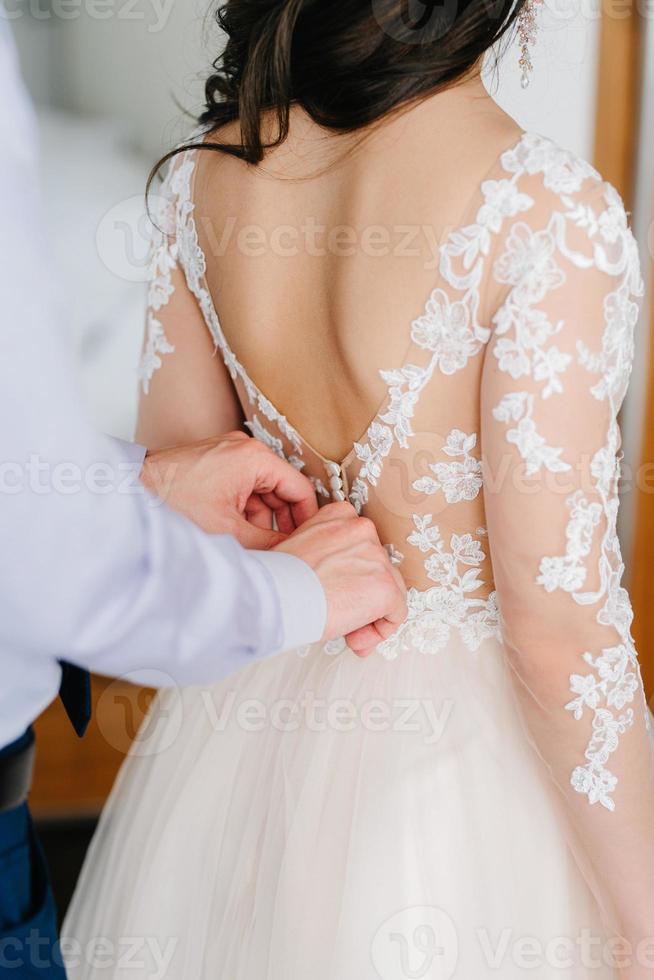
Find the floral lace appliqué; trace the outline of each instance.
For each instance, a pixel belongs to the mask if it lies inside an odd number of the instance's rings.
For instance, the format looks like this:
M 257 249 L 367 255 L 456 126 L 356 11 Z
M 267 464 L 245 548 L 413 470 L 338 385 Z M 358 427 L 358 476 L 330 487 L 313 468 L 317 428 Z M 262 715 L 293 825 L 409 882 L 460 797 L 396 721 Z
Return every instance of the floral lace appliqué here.
M 138 369 L 138 376 L 145 394 L 149 392 L 150 383 L 155 371 L 161 367 L 163 355 L 173 353 L 175 348 L 167 339 L 163 326 L 156 314 L 166 305 L 174 291 L 171 272 L 176 268 L 178 257 L 176 240 L 173 236 L 174 230 L 174 217 L 170 217 L 170 203 L 161 198 L 153 216 L 154 226 L 150 257 L 145 344 Z
M 432 515 L 414 516 L 414 529 L 407 539 L 408 543 L 426 554 L 425 567 L 428 578 L 436 584 L 423 592 L 412 588 L 408 594 L 408 619 L 391 637 L 379 644 L 378 651 L 388 659 L 393 659 L 403 652 L 417 649 L 422 653 L 433 654 L 444 648 L 449 641 L 453 628 L 458 632 L 469 650 L 477 650 L 485 639 L 492 637 L 499 638 L 499 616 L 494 592 L 485 598 L 471 596 L 485 583 L 479 578 L 479 566 L 485 557 L 479 542 L 469 533 L 451 535 L 448 548 L 437 525 L 432 524 Z
M 473 500 L 480 492 L 482 485 L 482 468 L 480 460 L 471 455 L 471 450 L 475 448 L 477 441 L 476 433 L 468 434 L 454 428 L 449 434 L 442 451 L 450 457 L 462 457 L 452 463 L 438 462 L 429 466 L 435 477 L 425 476 L 413 482 L 413 489 L 424 494 L 432 495 L 442 490 L 448 503 Z
M 515 445 L 526 464 L 525 471 L 528 476 L 536 474 L 543 467 L 554 473 L 570 470 L 570 465 L 561 459 L 563 447 L 556 448 L 548 446 L 543 436 L 538 432 L 533 416 L 534 396 L 527 392 L 511 392 L 503 397 L 499 404 L 493 410 L 493 415 L 498 421 L 508 423 L 513 421 L 518 423 L 516 427 L 508 429 L 506 436 L 508 442 Z

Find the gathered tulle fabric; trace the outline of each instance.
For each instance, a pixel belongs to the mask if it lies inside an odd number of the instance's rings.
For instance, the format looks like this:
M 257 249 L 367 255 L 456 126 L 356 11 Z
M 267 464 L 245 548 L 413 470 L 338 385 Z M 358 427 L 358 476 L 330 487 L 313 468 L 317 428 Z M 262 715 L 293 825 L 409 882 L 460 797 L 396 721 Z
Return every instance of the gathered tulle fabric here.
M 363 662 L 338 644 L 313 647 L 304 657 L 293 651 L 254 666 L 214 688 L 160 693 L 116 784 L 93 843 L 64 930 L 69 940 L 92 952 L 97 937 L 112 937 L 114 962 L 106 951 L 94 968 L 91 955 L 70 957 L 70 979 L 170 976 L 176 980 L 392 980 L 404 978 L 563 977 L 615 978 L 599 913 L 568 846 L 542 766 L 524 736 L 503 649 L 496 639 L 487 639 L 475 653 L 454 635 L 446 649 L 430 654 L 414 649 L 393 660 L 376 654 Z M 121 945 L 131 941 L 130 961 L 120 966 Z

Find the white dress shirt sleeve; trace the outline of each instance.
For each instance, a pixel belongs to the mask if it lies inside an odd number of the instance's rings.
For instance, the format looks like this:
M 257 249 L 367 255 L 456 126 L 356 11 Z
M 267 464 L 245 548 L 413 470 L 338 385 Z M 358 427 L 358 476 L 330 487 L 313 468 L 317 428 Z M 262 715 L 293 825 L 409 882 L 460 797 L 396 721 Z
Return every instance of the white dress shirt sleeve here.
M 319 639 L 324 631 L 327 604 L 319 580 L 306 564 L 287 555 L 247 553 L 231 538 L 209 537 L 146 493 L 135 478 L 141 450 L 97 434 L 85 420 L 64 351 L 65 346 L 53 322 L 38 202 L 32 115 L 19 78 L 8 26 L 0 17 L 0 295 L 2 351 L 0 362 L 0 747 L 18 736 L 58 691 L 60 657 L 102 673 L 146 679 L 159 671 L 161 683 L 180 684 L 212 682 L 263 656 Z

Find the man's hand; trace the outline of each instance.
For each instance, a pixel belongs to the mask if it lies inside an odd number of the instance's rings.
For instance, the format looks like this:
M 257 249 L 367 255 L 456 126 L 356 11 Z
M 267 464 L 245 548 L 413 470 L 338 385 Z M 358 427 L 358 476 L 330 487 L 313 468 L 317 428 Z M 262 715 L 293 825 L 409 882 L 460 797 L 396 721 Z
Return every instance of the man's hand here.
M 318 507 L 314 490 L 309 480 L 291 465 L 277 456 L 265 445 L 241 432 L 234 432 L 222 437 L 209 439 L 192 445 L 148 452 L 140 477 L 143 484 L 166 503 L 192 520 L 207 533 L 232 535 L 246 548 L 268 550 L 283 540 L 298 527 L 317 513 Z M 273 530 L 273 515 L 276 520 L 278 531 Z
M 391 635 L 407 617 L 406 588 L 400 575 L 392 565 L 379 540 L 374 524 L 368 519 L 359 517 L 349 503 L 333 503 L 323 507 L 319 513 L 274 549 L 295 555 L 309 564 L 321 581 L 327 597 L 328 615 L 323 641 L 344 635 L 351 649 L 359 656 L 367 656 L 379 642 Z
M 316 572 L 327 597 L 328 617 L 323 640 L 344 636 L 356 654 L 365 657 L 382 640 L 389 636 L 406 617 L 406 589 L 399 573 L 393 568 L 371 521 L 358 517 L 353 507 L 346 503 L 328 504 L 319 513 L 314 489 L 308 479 L 258 441 L 239 431 L 195 444 L 147 453 L 140 478 L 145 486 L 172 507 L 185 515 L 208 533 L 233 535 L 245 548 L 284 551 L 305 561 Z M 272 530 L 274 516 L 278 530 Z

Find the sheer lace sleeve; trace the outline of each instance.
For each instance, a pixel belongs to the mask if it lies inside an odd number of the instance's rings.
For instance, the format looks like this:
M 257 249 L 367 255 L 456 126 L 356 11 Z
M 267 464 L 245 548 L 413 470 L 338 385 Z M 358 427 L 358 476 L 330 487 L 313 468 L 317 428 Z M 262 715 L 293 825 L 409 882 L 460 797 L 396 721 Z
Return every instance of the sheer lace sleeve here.
M 204 262 L 199 252 L 192 212 L 191 183 L 195 157 L 187 150 L 172 159 L 162 186 L 149 197 L 153 224 L 145 337 L 139 372 L 142 390 L 137 434 L 139 441 L 151 448 L 192 442 L 241 427 L 242 415 L 234 387 L 222 359 L 215 356 L 216 341 L 207 328 L 205 313 L 210 301 L 203 283 Z
M 628 596 L 621 584 L 623 568 L 616 531 L 620 436 L 617 417 L 630 375 L 641 282 L 637 250 L 620 198 L 612 188 L 593 177 L 591 187 L 572 194 L 543 192 L 527 218 L 509 227 L 493 269 L 494 280 L 509 291 L 493 322 L 493 334 L 485 355 L 482 388 L 482 441 L 486 511 L 503 638 L 528 733 L 547 766 L 567 813 L 573 846 L 612 926 L 631 939 L 651 935 L 654 924 L 654 742 L 631 631 L 632 613 Z M 624 976 L 641 976 L 637 969 Z
M 162 366 L 162 356 L 175 352 L 175 347 L 167 337 L 162 319 L 162 312 L 167 307 L 176 287 L 175 280 L 181 277 L 179 265 L 179 248 L 177 236 L 177 196 L 179 181 L 183 173 L 179 164 L 170 166 L 159 192 L 149 196 L 149 207 L 153 226 L 150 253 L 145 339 L 139 370 L 139 377 L 144 394 L 148 394 L 154 373 Z

